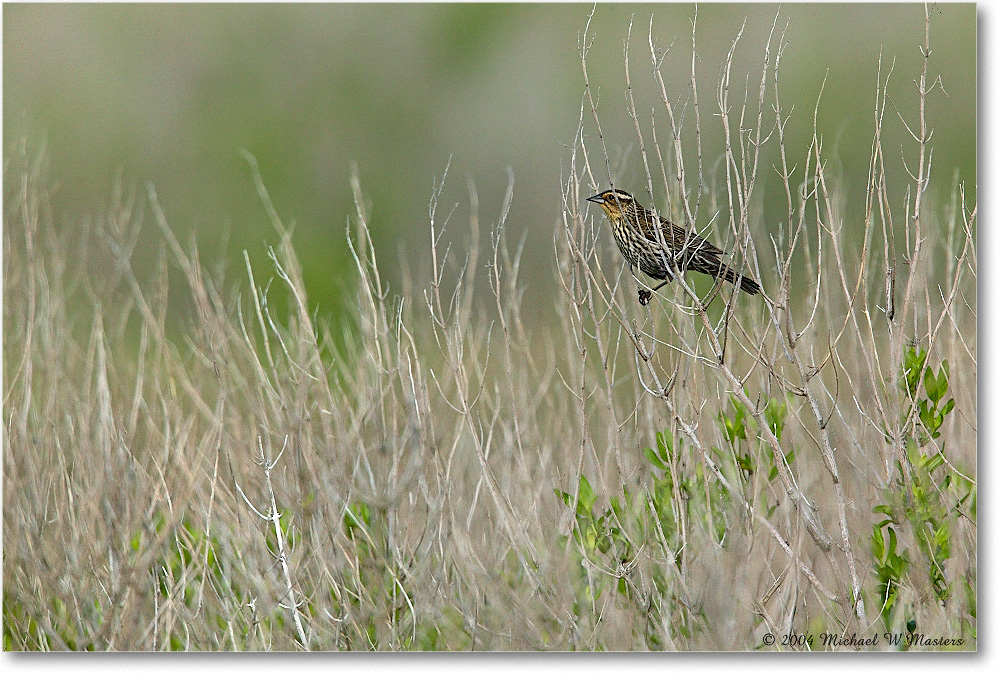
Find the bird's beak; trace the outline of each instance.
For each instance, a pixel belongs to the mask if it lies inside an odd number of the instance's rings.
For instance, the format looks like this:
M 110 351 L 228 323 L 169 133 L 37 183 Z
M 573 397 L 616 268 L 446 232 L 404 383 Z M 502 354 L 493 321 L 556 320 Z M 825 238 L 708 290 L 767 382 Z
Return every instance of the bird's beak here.
M 586 201 L 588 201 L 600 204 L 604 201 L 600 194 L 592 196 L 586 199 Z

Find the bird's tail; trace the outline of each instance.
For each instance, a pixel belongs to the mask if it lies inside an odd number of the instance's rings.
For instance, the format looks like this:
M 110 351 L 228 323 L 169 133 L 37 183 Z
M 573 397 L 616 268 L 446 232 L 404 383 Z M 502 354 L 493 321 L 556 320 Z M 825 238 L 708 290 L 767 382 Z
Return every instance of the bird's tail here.
M 761 292 L 761 286 L 754 280 L 747 275 L 740 276 L 731 268 L 722 264 L 721 269 L 725 280 L 736 285 L 738 279 L 741 290 L 751 295 L 755 295 Z

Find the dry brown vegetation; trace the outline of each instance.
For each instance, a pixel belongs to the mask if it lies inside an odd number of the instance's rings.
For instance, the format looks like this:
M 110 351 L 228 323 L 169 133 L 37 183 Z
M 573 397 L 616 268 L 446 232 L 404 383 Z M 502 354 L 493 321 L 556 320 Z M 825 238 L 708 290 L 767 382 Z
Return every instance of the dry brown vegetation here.
M 873 118 L 870 175 L 865 196 L 845 195 L 828 172 L 822 132 L 806 114 L 793 116 L 780 105 L 781 27 L 761 47 L 761 71 L 735 77 L 728 62 L 706 90 L 693 74 L 688 92 L 667 92 L 651 24 L 648 47 L 639 51 L 630 35 L 624 63 L 631 87 L 654 87 L 661 94 L 654 121 L 632 107 L 646 203 L 714 239 L 765 288 L 763 300 L 683 277 L 655 295 L 648 308 L 638 303 L 601 215 L 583 201 L 599 188 L 618 182 L 624 164 L 608 154 L 589 81 L 562 184 L 563 220 L 554 232 L 552 316 L 530 322 L 520 310 L 518 224 L 507 222 L 513 179 L 502 211 L 481 225 L 474 187 L 469 192 L 471 245 L 464 252 L 447 242 L 458 227 L 440 201 L 445 174 L 430 197 L 427 252 L 433 262 L 430 282 L 388 294 L 370 235 L 372 225 L 360 177 L 353 180 L 356 208 L 347 231 L 356 268 L 351 321 L 338 325 L 318 319 L 308 300 L 292 238 L 247 159 L 280 243 L 272 251 L 273 268 L 220 271 L 178 240 L 152 186 L 143 195 L 120 191 L 98 222 L 64 224 L 47 207 L 44 162 L 24 152 L 8 159 L 4 216 L 4 647 L 8 650 L 121 649 L 637 650 L 759 649 L 766 633 L 780 642 L 773 649 L 832 649 L 820 635 L 869 637 L 909 629 L 925 636 L 962 639 L 961 649 L 975 649 L 976 613 L 976 209 L 956 182 L 949 203 L 935 203 L 928 188 L 948 172 L 933 166 L 924 102 L 939 84 L 924 71 L 914 74 L 920 117 L 899 118 L 883 96 L 890 69 L 881 70 Z M 724 157 L 709 170 L 700 141 L 702 125 L 721 124 L 726 139 Z M 759 185 L 776 175 L 788 212 L 779 221 L 765 219 Z M 882 125 L 904 123 L 912 136 L 902 156 L 880 144 Z M 140 236 L 163 242 L 156 266 L 137 270 L 132 256 Z M 784 140 L 789 125 L 814 124 L 811 144 L 793 149 Z M 865 199 L 860 226 L 844 222 L 845 199 Z M 288 298 L 288 315 L 275 316 L 272 298 Z M 812 636 L 810 643 L 780 644 L 782 635 Z M 588 32 L 580 37 L 585 82 Z

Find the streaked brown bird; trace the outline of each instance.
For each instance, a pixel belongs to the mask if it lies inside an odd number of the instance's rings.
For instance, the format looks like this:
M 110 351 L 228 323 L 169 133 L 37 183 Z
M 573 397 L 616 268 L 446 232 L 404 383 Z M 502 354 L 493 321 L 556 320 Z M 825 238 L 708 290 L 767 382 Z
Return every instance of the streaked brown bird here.
M 695 271 L 739 285 L 740 289 L 753 296 L 761 291 L 760 285 L 753 279 L 735 271 L 722 261 L 723 251 L 707 240 L 661 217 L 657 219 L 653 214 L 642 206 L 627 192 L 616 189 L 609 189 L 586 199 L 601 206 L 612 226 L 612 232 L 619 249 L 628 263 L 634 277 L 636 266 L 645 274 L 663 282 L 651 289 L 639 288 L 639 300 L 642 305 L 648 304 L 652 293 L 671 281 L 675 272 Z

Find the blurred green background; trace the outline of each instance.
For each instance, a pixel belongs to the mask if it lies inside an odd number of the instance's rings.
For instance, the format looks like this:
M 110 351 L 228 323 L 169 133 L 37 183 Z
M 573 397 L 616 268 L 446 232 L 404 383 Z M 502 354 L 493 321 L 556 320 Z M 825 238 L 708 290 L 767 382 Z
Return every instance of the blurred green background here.
M 334 314 L 353 274 L 345 241 L 345 221 L 353 211 L 349 182 L 350 163 L 357 162 L 363 189 L 373 203 L 372 228 L 382 267 L 394 290 L 400 288 L 396 264 L 403 254 L 419 281 L 427 269 L 427 205 L 434 181 L 453 157 L 442 205 L 458 204 L 450 234 L 461 243 L 467 227 L 469 179 L 478 187 L 482 225 L 487 228 L 499 212 L 510 168 L 516 178 L 508 228 L 514 240 L 527 236 L 522 275 L 529 307 L 556 291 L 552 239 L 560 211 L 560 189 L 580 115 L 583 90 L 578 45 L 591 5 L 17 5 L 3 6 L 4 160 L 21 141 L 31 150 L 46 146 L 53 186 L 52 207 L 58 223 L 85 222 L 106 212 L 117 179 L 141 196 L 150 181 L 182 242 L 194 230 L 206 262 L 225 255 L 236 265 L 246 248 L 258 266 L 266 263 L 266 244 L 276 241 L 239 151 L 244 147 L 256 156 L 276 207 L 286 223 L 293 222 L 312 303 L 323 314 Z M 785 110 L 795 109 L 789 131 L 801 154 L 812 131 L 812 111 L 824 77 L 828 75 L 819 118 L 828 156 L 835 157 L 848 201 L 863 207 L 879 54 L 885 71 L 896 60 L 890 90 L 893 105 L 909 122 L 915 118 L 924 5 L 790 5 L 780 7 L 779 28 L 789 25 L 781 72 Z M 629 20 L 633 15 L 632 76 L 638 110 L 646 117 L 657 100 L 649 60 L 650 17 L 657 46 L 670 49 L 663 69 L 673 101 L 688 99 L 692 5 L 613 5 L 598 5 L 591 26 L 590 78 L 600 93 L 601 124 L 616 165 L 618 185 L 639 193 L 645 185 L 632 122 L 626 113 L 622 52 Z M 934 4 L 931 10 L 932 75 L 940 75 L 947 92 L 929 100 L 929 116 L 934 125 L 934 171 L 966 181 L 970 202 L 976 199 L 976 5 Z M 745 18 L 747 23 L 734 66 L 734 81 L 756 87 L 764 46 L 778 5 L 705 5 L 698 8 L 699 92 L 704 123 L 712 124 L 720 65 Z M 887 120 L 886 147 L 896 161 L 905 138 L 899 120 Z M 148 218 L 137 266 L 152 256 L 160 238 Z M 723 151 L 717 134 L 705 137 L 708 164 Z M 8 199 L 16 176 L 7 163 L 4 180 Z M 668 137 L 662 107 L 657 116 L 660 142 Z

